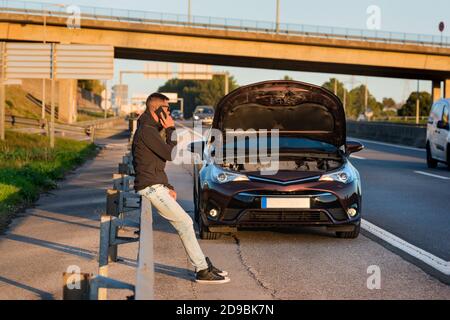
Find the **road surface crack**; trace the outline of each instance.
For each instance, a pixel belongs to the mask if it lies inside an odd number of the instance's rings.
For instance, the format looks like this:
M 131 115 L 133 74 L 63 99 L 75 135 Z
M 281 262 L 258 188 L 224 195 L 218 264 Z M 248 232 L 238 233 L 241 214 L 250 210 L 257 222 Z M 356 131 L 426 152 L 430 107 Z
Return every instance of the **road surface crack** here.
M 271 285 L 260 278 L 257 270 L 248 264 L 242 253 L 241 246 L 239 238 L 235 235 L 233 235 L 236 245 L 236 250 L 240 261 L 249 274 L 257 283 L 257 284 L 265 290 L 269 291 L 270 295 L 276 300 L 280 300 L 276 295 L 277 291 L 273 288 L 272 289 Z

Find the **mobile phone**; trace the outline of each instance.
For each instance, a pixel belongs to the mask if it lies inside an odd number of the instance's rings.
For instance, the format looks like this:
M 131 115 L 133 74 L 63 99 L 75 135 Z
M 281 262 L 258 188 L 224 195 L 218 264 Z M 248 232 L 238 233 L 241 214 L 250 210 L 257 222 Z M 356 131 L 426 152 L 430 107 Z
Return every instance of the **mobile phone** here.
M 167 115 L 165 111 L 164 110 L 163 106 L 160 106 L 159 108 L 155 110 L 155 113 L 160 121 L 163 120 L 165 120 L 167 117 Z

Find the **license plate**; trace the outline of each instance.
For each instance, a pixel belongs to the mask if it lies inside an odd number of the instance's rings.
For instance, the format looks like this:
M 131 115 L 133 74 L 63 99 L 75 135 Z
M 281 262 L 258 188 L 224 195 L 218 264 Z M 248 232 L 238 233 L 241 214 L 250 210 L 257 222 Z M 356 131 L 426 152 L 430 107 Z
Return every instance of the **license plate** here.
M 261 200 L 261 208 L 275 208 L 282 209 L 280 208 L 287 209 L 292 208 L 309 209 L 310 207 L 310 198 L 289 198 L 269 197 L 262 197 Z

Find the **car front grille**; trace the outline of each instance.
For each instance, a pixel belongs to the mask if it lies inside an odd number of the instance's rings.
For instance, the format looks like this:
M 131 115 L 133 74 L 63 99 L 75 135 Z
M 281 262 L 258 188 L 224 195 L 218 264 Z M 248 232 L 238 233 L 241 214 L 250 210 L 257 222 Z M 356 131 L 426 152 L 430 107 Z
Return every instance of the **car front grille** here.
M 247 210 L 241 217 L 238 224 L 314 224 L 323 223 L 325 224 L 330 222 L 329 218 L 325 212 L 316 210 L 314 211 L 302 211 L 278 210 L 274 211 L 270 210 Z

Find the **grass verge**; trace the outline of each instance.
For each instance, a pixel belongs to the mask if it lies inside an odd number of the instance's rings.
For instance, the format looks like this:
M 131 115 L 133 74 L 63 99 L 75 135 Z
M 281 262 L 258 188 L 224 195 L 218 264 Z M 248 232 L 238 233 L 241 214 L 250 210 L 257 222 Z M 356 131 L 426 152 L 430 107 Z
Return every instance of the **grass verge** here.
M 56 181 L 64 177 L 66 173 L 96 154 L 96 148 L 94 144 L 67 139 L 60 138 L 56 138 L 55 143 L 55 149 L 50 149 L 48 138 L 43 136 L 20 133 L 7 131 L 5 141 L 0 141 L 0 233 L 4 231 L 13 216 L 19 209 L 27 206 L 38 199 L 39 194 L 44 191 L 49 190 L 56 187 Z

